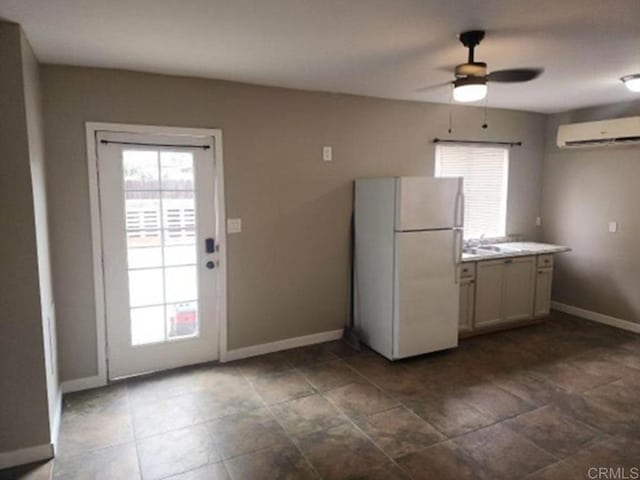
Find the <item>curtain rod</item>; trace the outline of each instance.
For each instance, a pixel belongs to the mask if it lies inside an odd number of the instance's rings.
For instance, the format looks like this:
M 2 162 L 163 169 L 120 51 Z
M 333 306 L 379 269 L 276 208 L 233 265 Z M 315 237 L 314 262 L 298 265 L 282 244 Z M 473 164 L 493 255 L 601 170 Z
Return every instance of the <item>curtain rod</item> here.
M 166 147 L 189 148 L 201 148 L 206 150 L 212 147 L 209 145 L 179 144 L 170 144 L 148 143 L 129 142 L 121 141 L 113 141 L 101 139 L 100 142 L 102 144 L 110 144 L 129 145 L 136 146 L 159 147 Z
M 487 141 L 481 140 L 462 140 L 444 139 L 434 138 L 433 143 L 446 143 L 469 144 L 497 145 L 503 145 L 512 147 L 515 146 L 522 146 L 522 141 L 514 142 Z

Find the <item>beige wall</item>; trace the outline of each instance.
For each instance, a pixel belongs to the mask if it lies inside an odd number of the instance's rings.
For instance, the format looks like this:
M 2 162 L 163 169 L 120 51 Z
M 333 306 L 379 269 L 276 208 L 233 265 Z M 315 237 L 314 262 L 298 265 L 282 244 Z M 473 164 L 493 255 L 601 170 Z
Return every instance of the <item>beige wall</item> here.
M 640 150 L 639 146 L 561 150 L 555 145 L 558 124 L 640 115 L 640 101 L 636 101 L 574 111 L 552 116 L 548 120 L 543 190 L 543 235 L 545 240 L 568 245 L 574 250 L 570 253 L 558 256 L 554 280 L 553 298 L 557 301 L 592 311 L 635 322 L 640 322 L 640 256 L 638 250 L 640 235 L 640 216 L 637 209 L 640 204 Z M 619 233 L 608 233 L 608 221 L 618 221 Z
M 39 246 L 46 251 L 46 207 L 42 169 L 42 134 L 40 122 L 39 91 L 36 60 L 19 27 L 14 24 L 0 23 L 0 63 L 2 67 L 0 78 L 0 157 L 2 164 L 0 179 L 0 223 L 2 230 L 0 237 L 0 384 L 0 453 L 50 443 L 51 437 L 49 409 L 47 393 L 47 374 L 42 309 L 42 302 L 51 303 L 48 257 L 38 258 Z
M 29 146 L 29 156 L 32 186 L 37 255 L 38 275 L 40 294 L 40 310 L 42 322 L 44 354 L 49 412 L 50 430 L 55 433 L 61 407 L 61 395 L 58 377 L 57 344 L 55 317 L 55 307 L 52 284 L 46 179 L 46 170 L 43 119 L 39 63 L 27 39 L 23 33 L 22 42 L 23 72 L 27 127 Z
M 344 326 L 348 313 L 348 241 L 353 179 L 359 176 L 402 175 L 432 175 L 435 151 L 430 139 L 447 135 L 448 106 L 251 86 L 227 82 L 108 70 L 54 66 L 43 66 L 47 151 L 52 164 L 48 183 L 51 193 L 52 250 L 62 379 L 66 380 L 95 375 L 97 370 L 88 191 L 84 123 L 90 121 L 219 128 L 223 130 L 227 215 L 243 219 L 243 233 L 228 237 L 228 289 L 229 347 L 236 348 L 340 328 Z M 508 111 L 489 111 L 489 130 L 482 130 L 482 109 L 456 107 L 454 136 L 523 141 L 525 146 L 511 150 L 508 232 L 536 237 L 535 219 L 539 211 L 545 117 L 541 115 Z M 334 162 L 321 162 L 321 146 L 333 145 Z

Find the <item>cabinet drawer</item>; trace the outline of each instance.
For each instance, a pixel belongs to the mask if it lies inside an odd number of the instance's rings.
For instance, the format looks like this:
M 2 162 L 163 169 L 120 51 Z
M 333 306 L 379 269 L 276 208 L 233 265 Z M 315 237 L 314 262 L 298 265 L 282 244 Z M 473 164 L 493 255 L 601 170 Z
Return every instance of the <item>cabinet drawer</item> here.
M 476 272 L 476 264 L 474 263 L 462 263 L 460 267 L 460 277 L 463 278 L 475 278 Z
M 543 255 L 538 255 L 537 260 L 537 267 L 541 268 L 546 267 L 552 267 L 553 265 L 553 255 L 551 254 L 547 254 Z

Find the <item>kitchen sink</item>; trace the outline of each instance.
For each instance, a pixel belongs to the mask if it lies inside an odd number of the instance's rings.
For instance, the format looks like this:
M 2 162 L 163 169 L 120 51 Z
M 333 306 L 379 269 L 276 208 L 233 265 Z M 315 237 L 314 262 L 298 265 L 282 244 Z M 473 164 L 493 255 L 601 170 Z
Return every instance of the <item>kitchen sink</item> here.
M 470 247 L 467 247 L 462 250 L 462 253 L 468 255 L 496 255 L 506 253 L 513 253 L 525 251 L 521 248 L 510 246 L 505 246 L 498 244 L 494 244 L 492 245 L 486 245 Z
M 495 254 L 502 253 L 498 250 L 490 249 L 488 249 L 484 247 L 467 247 L 469 248 L 464 248 L 462 251 L 463 254 L 472 255 L 480 255 Z
M 488 245 L 480 247 L 481 250 L 491 251 L 493 252 L 502 253 L 506 253 L 519 252 L 523 250 L 520 248 L 509 246 L 503 246 L 499 244 L 495 244 L 497 245 Z

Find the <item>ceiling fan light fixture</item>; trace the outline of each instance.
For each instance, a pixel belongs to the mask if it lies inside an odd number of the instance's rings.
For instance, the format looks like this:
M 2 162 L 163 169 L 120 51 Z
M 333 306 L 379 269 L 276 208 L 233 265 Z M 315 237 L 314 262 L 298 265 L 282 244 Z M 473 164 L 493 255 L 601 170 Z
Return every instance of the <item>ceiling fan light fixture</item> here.
M 633 92 L 640 92 L 640 74 L 635 74 L 633 75 L 628 75 L 621 78 L 621 80 L 627 88 L 629 90 Z
M 476 78 L 471 77 L 469 78 L 463 78 L 455 80 L 454 83 L 453 98 L 456 102 L 467 103 L 478 101 L 485 98 L 488 90 L 486 81 L 484 77 Z

